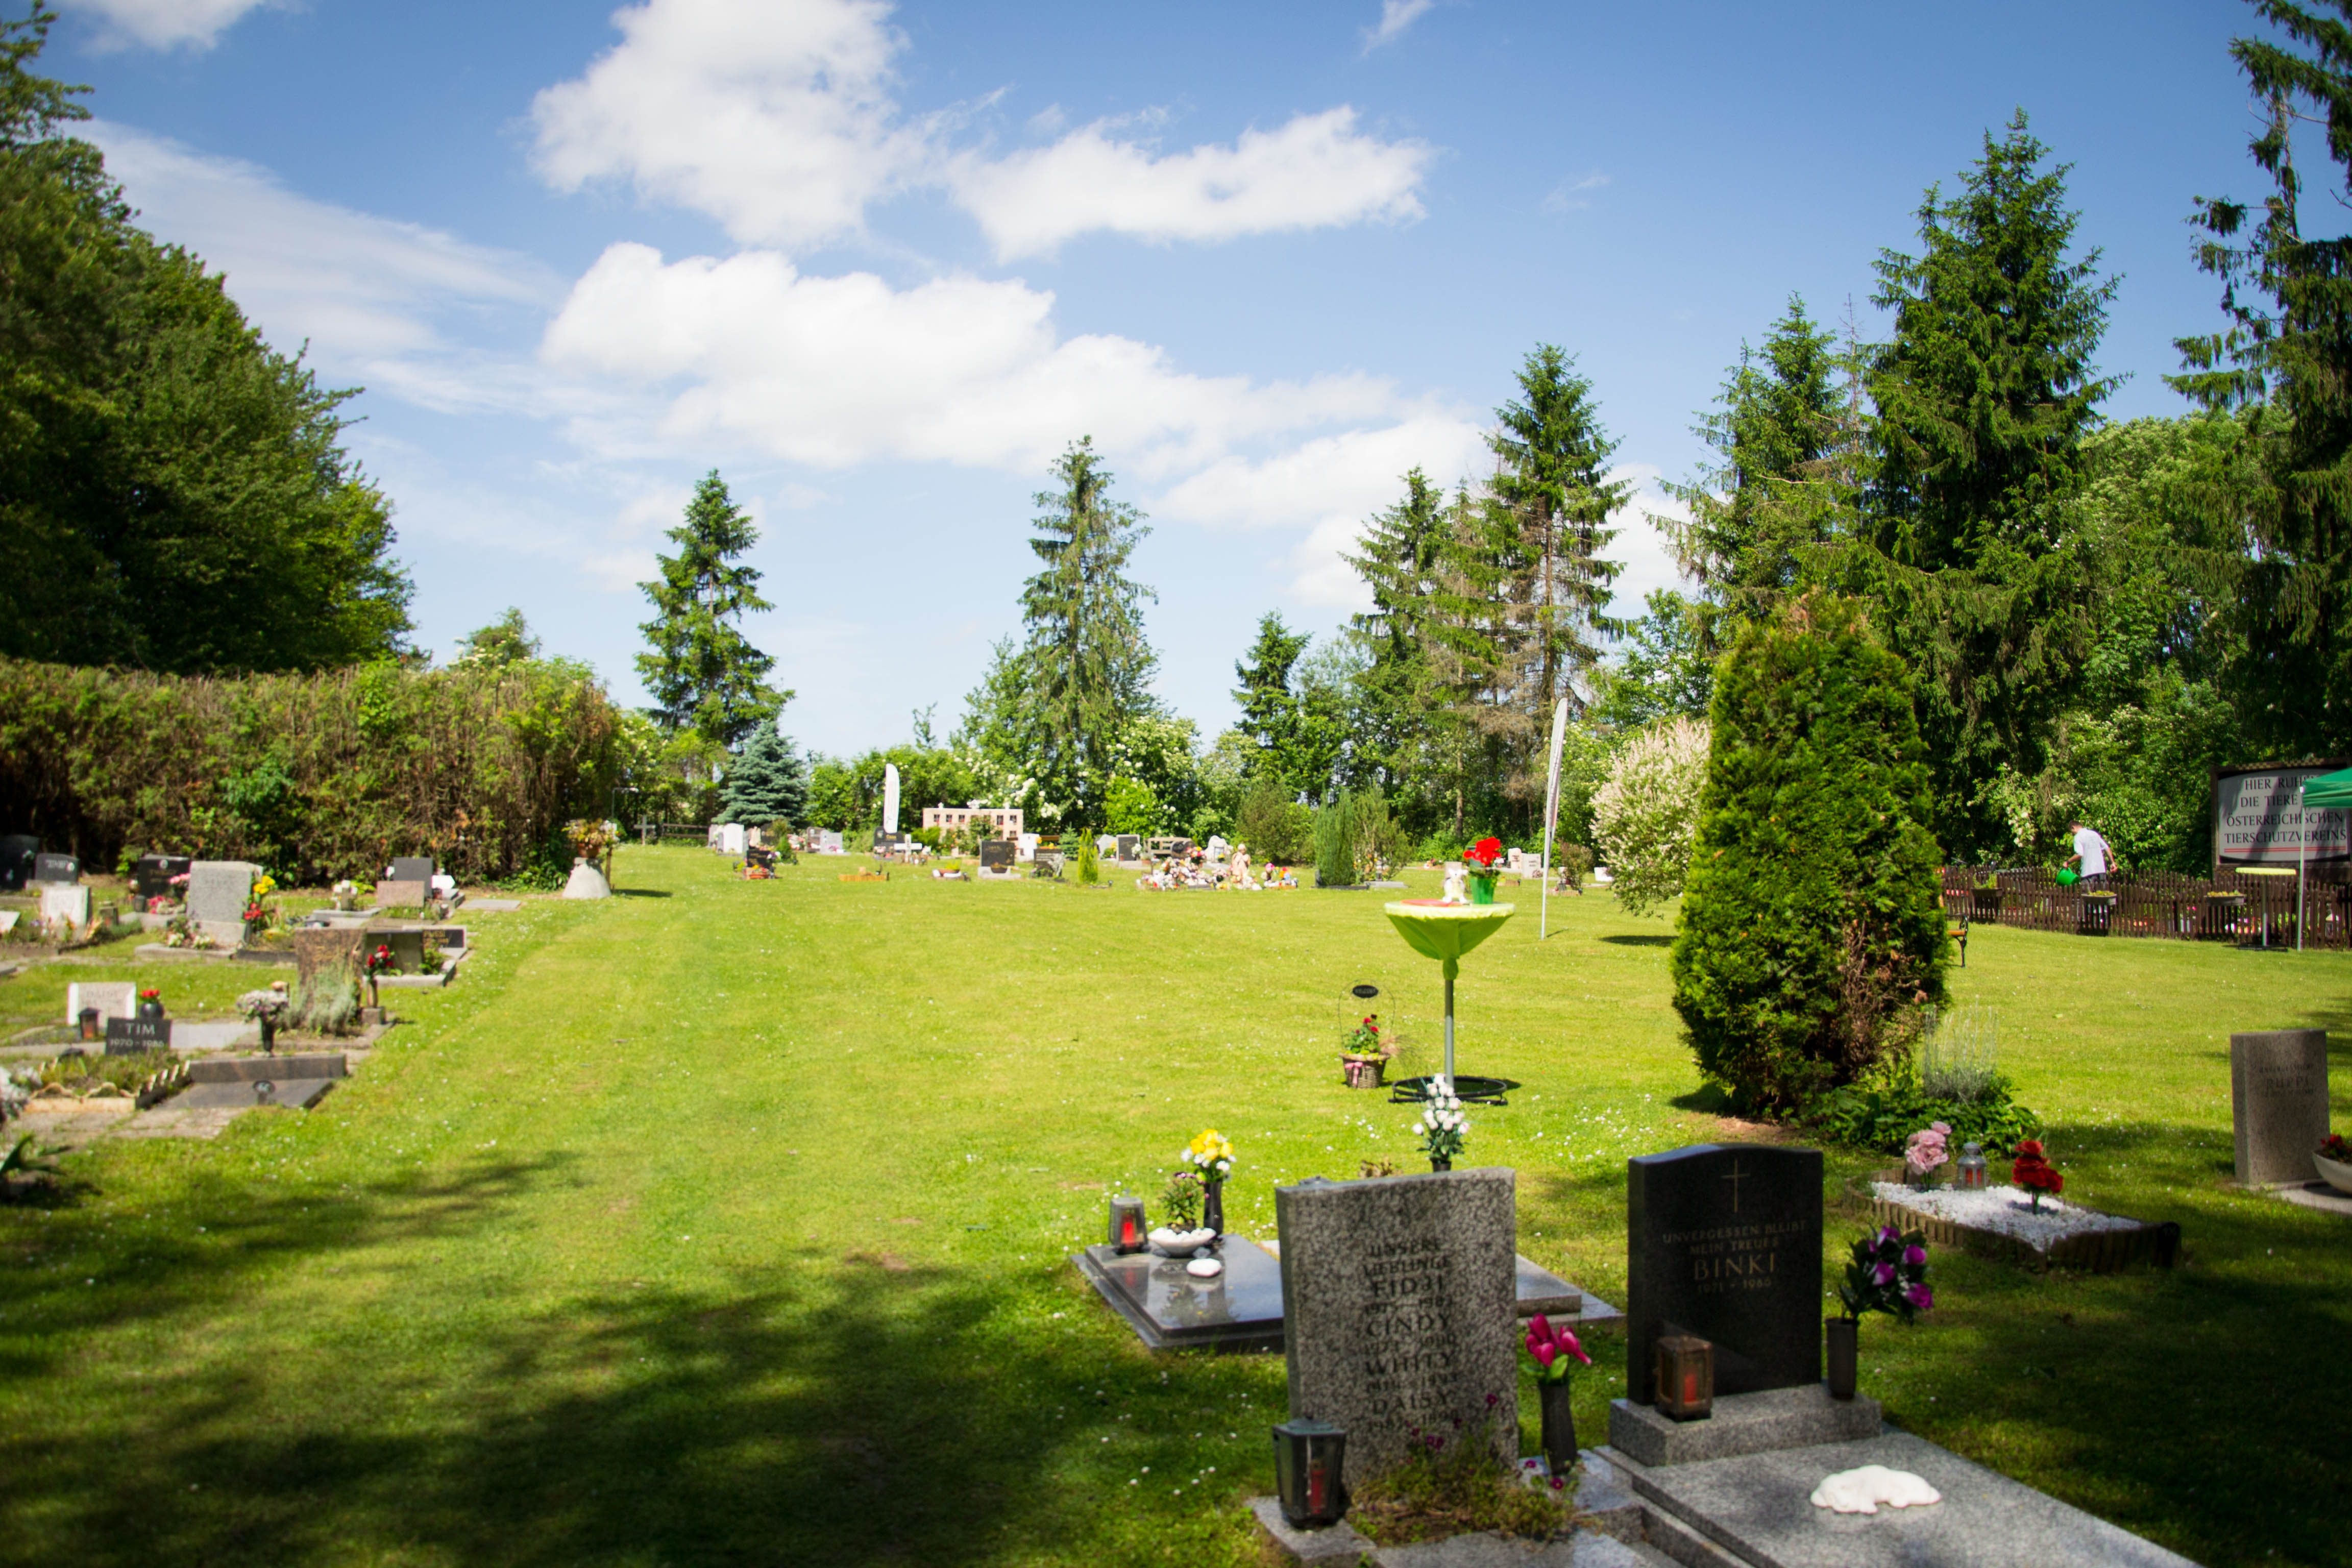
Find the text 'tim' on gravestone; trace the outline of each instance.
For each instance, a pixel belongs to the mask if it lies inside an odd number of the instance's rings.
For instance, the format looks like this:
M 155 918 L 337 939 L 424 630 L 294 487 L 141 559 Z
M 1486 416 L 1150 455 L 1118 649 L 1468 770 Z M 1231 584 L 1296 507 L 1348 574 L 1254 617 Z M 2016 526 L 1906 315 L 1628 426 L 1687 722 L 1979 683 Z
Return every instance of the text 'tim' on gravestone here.
M 1654 1404 L 1655 1343 L 1664 1335 L 1695 1335 L 1715 1344 L 1716 1393 L 1721 1395 L 1812 1385 L 1822 1377 L 1822 1156 L 1815 1150 L 1750 1144 L 1711 1143 L 1629 1160 L 1628 1397 L 1641 1405 Z
M 2329 1130 L 2327 1036 L 2324 1029 L 2234 1033 L 2230 1039 L 2236 1182 L 2250 1186 L 2305 1184 L 2316 1173 L 2311 1157 Z
M 1346 1182 L 1312 1181 L 1276 1189 L 1290 1416 L 1331 1422 L 1347 1430 L 1346 1478 L 1349 1485 L 1404 1460 L 1420 1433 L 1439 1435 L 1447 1446 L 1483 1439 L 1506 1464 L 1517 1458 L 1516 1176 L 1509 1169 L 1481 1169 Z

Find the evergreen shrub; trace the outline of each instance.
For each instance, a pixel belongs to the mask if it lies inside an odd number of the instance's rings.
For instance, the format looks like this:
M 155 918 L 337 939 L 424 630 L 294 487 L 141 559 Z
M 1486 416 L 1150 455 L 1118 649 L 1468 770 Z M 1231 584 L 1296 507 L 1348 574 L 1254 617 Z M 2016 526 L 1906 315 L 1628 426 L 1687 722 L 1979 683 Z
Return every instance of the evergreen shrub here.
M 1358 880 L 1355 847 L 1356 814 L 1349 792 L 1342 791 L 1312 815 L 1317 885 L 1328 887 L 1354 886 Z
M 463 881 L 510 879 L 541 858 L 568 873 L 567 819 L 607 814 L 615 773 L 617 710 L 584 671 L 555 662 L 425 673 L 384 663 L 316 673 L 215 679 L 0 660 L 0 822 L 100 866 L 140 849 L 255 860 L 289 881 L 373 880 L 394 856 L 430 853 Z
M 1920 1006 L 1943 1001 L 1946 945 L 1937 845 L 1929 832 L 1930 795 L 1906 667 L 1876 641 L 1858 605 L 1818 591 L 1802 596 L 1773 620 L 1747 626 L 1720 665 L 1711 709 L 1712 741 L 1696 839 L 1671 957 L 1676 1002 L 1705 1077 L 1727 1088 L 1743 1109 L 1790 1110 L 1858 1079 L 1918 1033 Z

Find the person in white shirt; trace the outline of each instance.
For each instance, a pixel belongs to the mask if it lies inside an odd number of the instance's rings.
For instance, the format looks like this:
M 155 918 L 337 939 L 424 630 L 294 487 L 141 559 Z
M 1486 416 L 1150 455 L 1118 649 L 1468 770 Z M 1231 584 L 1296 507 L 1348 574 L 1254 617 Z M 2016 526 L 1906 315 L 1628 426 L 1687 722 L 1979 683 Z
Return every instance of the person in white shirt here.
M 2098 832 L 2083 822 L 2077 821 L 2073 824 L 2073 842 L 2075 853 L 2068 861 L 2069 865 L 2079 867 L 2081 880 L 2088 885 L 2103 882 L 2113 865 L 2114 856 L 2111 847 Z

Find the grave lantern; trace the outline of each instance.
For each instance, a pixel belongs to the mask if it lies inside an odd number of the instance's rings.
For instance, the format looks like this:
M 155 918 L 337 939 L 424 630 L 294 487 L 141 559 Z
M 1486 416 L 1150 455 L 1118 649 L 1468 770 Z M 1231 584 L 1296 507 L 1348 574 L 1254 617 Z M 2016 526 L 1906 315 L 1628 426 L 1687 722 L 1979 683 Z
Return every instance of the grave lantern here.
M 1957 1163 L 1958 1184 L 1961 1190 L 1983 1190 L 1988 1184 L 1988 1163 L 1979 1143 L 1971 1142 L 1964 1143 L 1962 1154 Z
M 1140 1199 L 1126 1194 L 1113 1197 L 1109 1208 L 1108 1245 L 1115 1252 L 1124 1255 L 1143 1251 L 1148 1244 L 1145 1209 Z
M 1313 1529 L 1337 1524 L 1348 1510 L 1349 1498 L 1342 1476 L 1346 1432 L 1337 1426 L 1313 1419 L 1297 1419 L 1274 1427 L 1278 1500 L 1285 1518 L 1294 1528 Z
M 1710 1415 L 1714 1386 L 1713 1344 L 1709 1342 L 1691 1335 L 1662 1336 L 1656 1342 L 1656 1408 L 1678 1421 L 1703 1418 Z
M 95 1041 L 100 1037 L 100 1013 L 97 1008 L 85 1006 L 77 1015 L 80 1039 L 84 1041 Z

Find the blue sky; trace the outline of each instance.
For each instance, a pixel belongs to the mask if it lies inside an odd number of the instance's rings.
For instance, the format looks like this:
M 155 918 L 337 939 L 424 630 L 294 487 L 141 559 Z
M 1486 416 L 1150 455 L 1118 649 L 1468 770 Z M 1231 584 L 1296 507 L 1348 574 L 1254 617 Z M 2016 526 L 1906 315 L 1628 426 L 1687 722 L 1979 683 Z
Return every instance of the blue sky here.
M 1923 189 L 1956 176 L 2019 106 L 2071 174 L 2082 239 L 2124 278 L 2101 361 L 2127 377 L 2110 415 L 2174 414 L 2172 337 L 2212 327 L 2218 289 L 2192 268 L 2185 217 L 2194 195 L 2259 195 L 2245 93 L 2224 50 L 2251 11 L 2208 3 L 1512 5 L 1392 0 L 1287 5 L 883 5 L 852 0 L 649 0 L 638 5 L 66 0 L 46 68 L 94 86 L 95 138 L 152 231 L 204 255 L 269 338 L 362 394 L 349 442 L 394 500 L 423 644 L 441 654 L 509 605 L 635 701 L 641 579 L 698 475 L 718 467 L 765 532 L 754 556 L 777 609 L 748 626 L 797 693 L 785 729 L 831 752 L 905 739 L 914 708 L 951 721 L 995 638 L 1015 632 L 1032 496 L 1067 440 L 1089 432 L 1155 530 L 1138 554 L 1166 700 L 1213 733 L 1231 719 L 1232 667 L 1265 610 L 1326 632 L 1358 605 L 1339 553 L 1415 462 L 1444 480 L 1482 470 L 1480 437 L 1529 347 L 1552 341 L 1576 353 L 1649 507 L 1704 455 L 1688 429 L 1746 339 L 1757 339 L 1792 290 L 1832 320 L 1853 300 L 1865 337 L 1879 248 L 1912 247 Z M 1673 572 L 1636 508 L 1620 541 L 1625 610 Z

